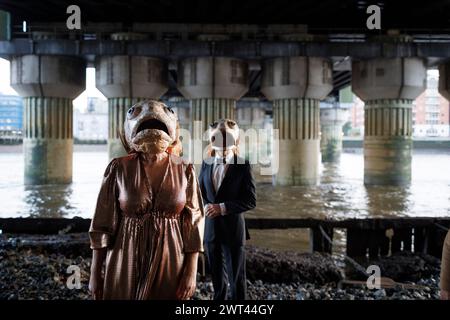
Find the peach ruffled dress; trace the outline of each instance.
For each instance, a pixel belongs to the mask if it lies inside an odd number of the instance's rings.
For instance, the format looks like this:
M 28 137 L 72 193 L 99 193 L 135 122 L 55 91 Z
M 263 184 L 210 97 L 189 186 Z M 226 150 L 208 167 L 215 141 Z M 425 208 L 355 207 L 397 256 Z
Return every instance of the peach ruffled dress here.
M 107 248 L 104 288 L 104 299 L 175 299 L 175 294 L 181 277 L 185 253 L 203 252 L 204 215 L 201 195 L 193 165 L 185 163 L 179 156 L 168 154 L 164 176 L 158 190 L 152 192 L 150 176 L 148 178 L 144 166 L 148 163 L 144 153 L 133 153 L 125 157 L 113 159 L 106 169 L 89 233 L 92 249 Z

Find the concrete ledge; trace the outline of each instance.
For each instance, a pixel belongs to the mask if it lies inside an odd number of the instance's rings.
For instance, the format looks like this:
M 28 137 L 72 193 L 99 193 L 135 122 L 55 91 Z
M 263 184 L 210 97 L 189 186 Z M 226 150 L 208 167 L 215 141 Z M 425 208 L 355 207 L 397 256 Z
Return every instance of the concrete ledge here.
M 229 41 L 217 42 L 178 40 L 173 41 L 167 40 L 132 41 L 94 40 L 70 40 L 66 39 L 42 40 L 22 39 L 18 38 L 10 41 L 0 41 L 0 55 L 7 58 L 16 55 L 36 54 L 43 55 L 60 55 L 83 56 L 92 60 L 93 56 L 112 55 L 134 55 L 176 59 L 203 56 L 209 56 L 213 53 L 217 56 L 226 56 L 250 59 L 293 56 L 336 57 L 342 57 L 349 56 L 354 58 L 363 59 L 382 57 L 389 58 L 401 57 L 446 58 L 450 55 L 450 43 L 431 42 L 427 43 L 418 43 L 348 42 L 304 42 L 272 41 Z

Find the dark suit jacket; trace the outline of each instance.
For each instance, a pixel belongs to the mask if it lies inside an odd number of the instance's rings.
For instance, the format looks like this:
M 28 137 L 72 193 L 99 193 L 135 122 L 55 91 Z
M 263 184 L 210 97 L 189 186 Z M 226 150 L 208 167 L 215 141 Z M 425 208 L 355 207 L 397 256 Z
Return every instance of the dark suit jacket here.
M 249 234 L 246 227 L 243 213 L 256 207 L 256 196 L 254 180 L 251 171 L 251 167 L 248 161 L 235 156 L 235 163 L 229 165 L 217 194 L 214 190 L 212 179 L 213 162 L 207 163 L 203 161 L 199 179 L 204 204 L 211 203 L 218 204 L 224 202 L 226 209 L 227 215 L 212 218 L 206 217 L 205 222 L 205 227 L 204 242 L 210 242 L 214 241 L 230 245 L 245 245 L 245 240 L 249 240 Z

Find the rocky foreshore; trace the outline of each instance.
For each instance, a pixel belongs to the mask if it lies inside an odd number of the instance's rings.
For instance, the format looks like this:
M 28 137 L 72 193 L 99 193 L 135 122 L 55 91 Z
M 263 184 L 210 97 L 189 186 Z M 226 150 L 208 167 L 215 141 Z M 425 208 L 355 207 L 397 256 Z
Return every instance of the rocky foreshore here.
M 374 300 L 385 299 L 439 299 L 438 277 L 439 263 L 437 259 L 409 254 L 381 259 L 377 262 L 381 267 L 383 273 L 392 276 L 395 280 L 417 285 L 415 289 L 405 289 L 400 286 L 388 289 L 371 290 L 361 285 L 343 285 L 344 273 L 329 255 L 288 252 L 277 252 L 266 249 L 247 246 L 248 298 L 256 300 L 268 299 L 297 300 L 314 300 L 337 299 L 355 300 L 364 299 Z M 24 236 L 2 235 L 0 241 L 0 299 L 90 299 L 88 287 L 90 260 L 90 252 L 85 235 L 73 234 L 71 235 L 43 236 Z M 194 299 L 211 299 L 213 291 L 209 277 L 203 277 L 199 275 L 199 279 Z M 67 280 L 72 273 L 67 273 L 67 268 L 72 265 L 78 266 L 80 271 L 81 289 L 68 289 Z

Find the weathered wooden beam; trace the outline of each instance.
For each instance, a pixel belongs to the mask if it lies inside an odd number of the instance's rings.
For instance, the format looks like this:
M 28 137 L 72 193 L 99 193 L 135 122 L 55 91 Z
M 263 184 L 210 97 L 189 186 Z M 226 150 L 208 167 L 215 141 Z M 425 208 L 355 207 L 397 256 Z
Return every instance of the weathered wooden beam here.
M 442 256 L 442 248 L 447 232 L 444 230 L 435 226 L 433 227 L 430 226 L 428 229 L 428 246 L 427 251 L 426 253 L 439 258 Z
M 336 228 L 344 228 L 373 229 L 388 229 L 392 228 L 421 227 L 433 226 L 436 222 L 449 228 L 450 224 L 450 218 L 444 217 L 403 217 L 401 218 L 373 218 L 359 219 L 331 220 L 327 222 Z
M 346 254 L 350 257 L 366 257 L 367 253 L 368 241 L 367 232 L 361 229 L 357 228 L 347 228 L 347 237 Z
M 68 233 L 87 232 L 89 228 L 91 220 L 89 219 L 76 218 L 72 219 L 56 218 L 0 218 L 0 229 L 4 233 L 13 233 L 36 234 L 57 234 L 61 232 Z
M 300 228 L 313 228 L 318 226 L 347 229 L 376 230 L 385 230 L 391 228 L 411 228 L 430 227 L 435 228 L 437 223 L 446 227 L 450 227 L 450 218 L 428 218 L 421 217 L 417 218 L 388 218 L 329 220 L 309 218 L 246 218 L 247 227 L 251 229 L 277 229 Z M 0 228 L 3 232 L 18 233 L 35 233 L 47 234 L 56 233 L 60 230 L 71 226 L 71 232 L 83 232 L 88 230 L 91 219 L 75 218 L 71 219 L 65 218 L 0 218 Z
M 319 252 L 332 253 L 333 228 L 328 226 L 318 226 L 310 229 L 310 252 Z
M 394 253 L 402 251 L 411 251 L 412 249 L 412 229 L 410 228 L 397 228 L 399 229 L 394 229 L 394 234 L 392 238 L 391 250 L 393 254 Z
M 368 240 L 368 250 L 369 258 L 371 259 L 375 259 L 379 258 L 379 256 L 387 255 L 389 251 L 389 238 L 386 237 L 386 232 L 383 228 L 379 230 L 370 230 L 367 232 Z
M 268 219 L 248 218 L 246 222 L 247 227 L 251 229 L 278 229 L 301 228 L 312 228 L 316 227 L 320 224 L 323 225 L 328 225 L 328 221 L 317 219 L 310 218 L 298 219 L 294 219 L 272 218 Z
M 379 246 L 379 252 L 380 256 L 386 256 L 389 254 L 390 244 L 390 240 L 386 234 L 386 230 L 379 230 L 377 233 L 378 240 Z
M 325 220 L 309 218 L 285 219 L 281 218 L 275 219 L 260 219 L 250 218 L 245 220 L 249 229 L 261 229 L 266 230 L 271 229 L 310 228 L 311 251 L 332 253 L 332 244 L 329 240 L 333 239 L 333 228 L 340 228 L 347 229 L 347 255 L 351 257 L 366 257 L 368 252 L 371 258 L 387 255 L 389 251 L 389 240 L 385 233 L 388 228 L 394 230 L 390 248 L 392 253 L 403 250 L 412 251 L 412 237 L 414 233 L 414 248 L 416 252 L 421 252 L 440 257 L 447 227 L 450 226 L 450 218 L 388 218 L 333 220 Z M 79 218 L 70 219 L 62 218 L 0 218 L 0 229 L 3 233 L 20 234 L 51 234 L 88 232 L 91 220 Z
M 422 227 L 416 227 L 413 229 L 414 239 L 414 252 L 419 253 L 427 253 L 428 251 L 428 228 Z

